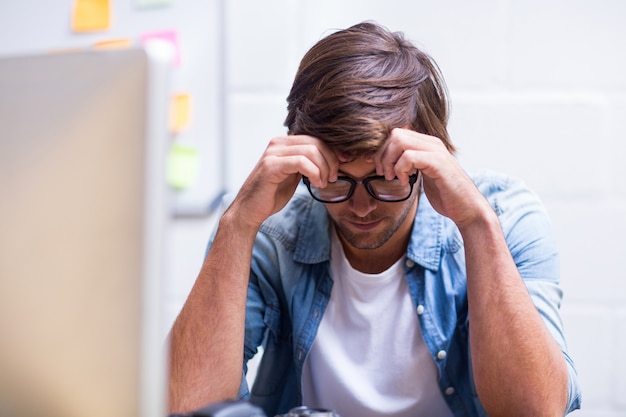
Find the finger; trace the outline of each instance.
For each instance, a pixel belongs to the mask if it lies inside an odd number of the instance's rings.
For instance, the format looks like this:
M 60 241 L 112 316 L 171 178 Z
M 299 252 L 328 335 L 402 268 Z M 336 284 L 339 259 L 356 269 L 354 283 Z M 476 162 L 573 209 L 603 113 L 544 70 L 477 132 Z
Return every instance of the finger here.
M 337 181 L 338 176 L 339 164 L 341 163 L 340 156 L 329 146 L 321 140 L 316 139 L 318 144 L 318 150 L 321 152 L 328 167 L 328 171 L 326 174 L 325 180 L 329 182 L 333 182 Z
M 249 177 L 250 181 L 244 184 L 245 192 L 251 194 L 265 195 L 267 199 L 275 198 L 280 191 L 291 190 L 289 197 L 290 198 L 302 176 L 303 175 L 312 178 L 319 178 L 320 173 L 319 167 L 313 163 L 307 158 L 301 155 L 282 156 L 270 155 L 261 159 L 258 164 Z
M 290 156 L 302 156 L 308 159 L 319 168 L 319 171 L 310 177 L 311 181 L 318 186 L 326 186 L 327 182 L 336 180 L 339 163 L 337 156 L 328 146 L 318 139 L 313 137 L 300 135 L 273 139 L 268 148 L 268 153 L 272 155 L 285 157 Z
M 422 164 L 427 163 L 425 156 L 430 154 L 444 151 L 448 153 L 442 141 L 438 138 L 410 130 L 398 128 L 393 130 L 385 144 L 377 155 L 377 173 L 384 176 L 389 180 L 397 177 L 402 180 L 408 180 L 408 176 L 423 168 Z
M 391 180 L 397 176 L 395 165 L 409 145 L 405 141 L 403 137 L 394 130 L 388 138 L 382 148 L 376 153 L 374 158 L 377 174 L 385 176 L 386 180 Z
M 409 181 L 409 176 L 413 174 L 416 170 L 415 165 L 417 165 L 419 156 L 419 151 L 411 150 L 405 150 L 400 157 L 393 166 L 393 170 L 395 175 L 399 180 L 401 184 L 406 185 Z
M 287 162 L 297 162 L 299 172 L 309 177 L 312 182 L 319 186 L 324 186 L 328 179 L 329 173 L 331 169 L 326 159 L 316 146 L 312 144 L 304 144 L 288 146 L 273 150 L 272 156 L 276 158 L 276 163 L 279 163 L 281 160 Z M 316 169 L 309 167 L 311 163 Z M 307 169 L 307 173 L 303 172 Z
M 374 159 L 376 174 L 385 176 L 385 169 L 386 171 L 385 163 L 389 158 L 388 156 L 385 158 L 386 155 L 388 155 L 388 150 L 387 150 L 390 145 L 390 140 L 388 139 L 382 146 L 374 155 Z
M 320 141 L 319 141 L 308 150 L 312 153 L 304 154 L 320 168 L 319 177 L 313 177 L 319 179 L 319 187 L 326 187 L 329 182 L 333 182 L 337 180 L 339 167 L 339 161 L 335 153 L 327 145 Z

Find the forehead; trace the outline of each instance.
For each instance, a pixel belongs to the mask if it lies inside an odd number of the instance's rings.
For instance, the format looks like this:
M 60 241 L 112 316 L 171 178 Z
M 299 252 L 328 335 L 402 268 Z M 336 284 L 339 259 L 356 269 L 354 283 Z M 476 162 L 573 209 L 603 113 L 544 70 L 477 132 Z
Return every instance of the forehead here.
M 371 175 L 375 173 L 375 164 L 374 159 L 371 155 L 367 157 L 360 157 L 343 162 L 340 162 L 339 167 L 339 171 L 340 175 L 346 175 L 358 179 Z

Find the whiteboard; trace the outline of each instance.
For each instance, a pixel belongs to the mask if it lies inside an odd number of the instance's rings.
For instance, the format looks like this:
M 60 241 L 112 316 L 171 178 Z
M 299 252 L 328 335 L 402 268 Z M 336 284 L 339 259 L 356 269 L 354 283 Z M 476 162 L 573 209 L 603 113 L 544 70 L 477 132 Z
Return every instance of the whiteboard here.
M 111 25 L 105 30 L 78 33 L 72 30 L 71 22 L 74 0 L 31 0 L 9 1 L 0 0 L 0 56 L 11 56 L 77 48 L 90 49 L 97 43 L 118 39 L 127 39 L 139 47 L 143 36 L 165 31 L 175 34 L 180 62 L 173 66 L 171 73 L 170 94 L 187 93 L 192 96 L 191 123 L 184 131 L 169 134 L 164 140 L 169 147 L 178 144 L 195 149 L 198 156 L 197 173 L 193 182 L 181 189 L 169 187 L 173 215 L 206 215 L 208 207 L 223 190 L 225 165 L 223 142 L 225 138 L 222 89 L 226 87 L 222 79 L 224 66 L 222 37 L 223 25 L 223 0 L 190 1 L 178 0 L 162 1 L 163 7 L 139 7 L 146 0 L 111 1 Z

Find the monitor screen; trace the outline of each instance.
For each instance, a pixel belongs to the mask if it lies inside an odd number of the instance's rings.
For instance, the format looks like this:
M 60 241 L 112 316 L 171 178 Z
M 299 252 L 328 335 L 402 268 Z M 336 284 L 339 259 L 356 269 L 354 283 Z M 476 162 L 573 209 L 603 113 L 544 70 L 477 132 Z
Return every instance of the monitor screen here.
M 131 417 L 164 415 L 164 342 L 159 336 L 163 259 L 161 252 L 167 210 L 163 162 L 167 142 L 168 52 L 157 48 L 93 51 L 0 58 L 0 250 L 0 415 L 64 417 Z

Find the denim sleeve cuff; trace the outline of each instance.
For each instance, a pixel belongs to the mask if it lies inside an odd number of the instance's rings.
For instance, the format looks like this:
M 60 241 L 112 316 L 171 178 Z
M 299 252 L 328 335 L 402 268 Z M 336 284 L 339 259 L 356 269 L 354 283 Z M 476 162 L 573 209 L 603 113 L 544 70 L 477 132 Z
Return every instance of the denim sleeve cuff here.
M 242 373 L 242 377 L 240 386 L 238 394 L 238 400 L 247 399 L 250 397 L 250 393 L 249 388 L 247 383 L 245 371 L 243 372 Z

